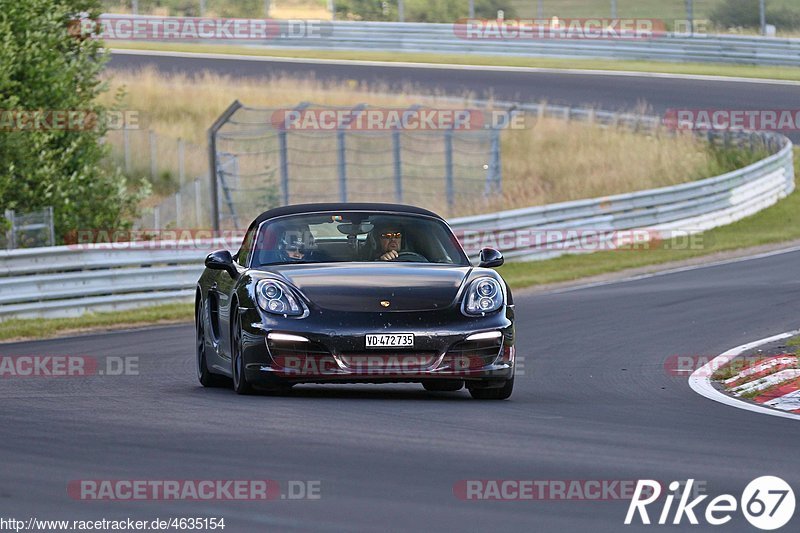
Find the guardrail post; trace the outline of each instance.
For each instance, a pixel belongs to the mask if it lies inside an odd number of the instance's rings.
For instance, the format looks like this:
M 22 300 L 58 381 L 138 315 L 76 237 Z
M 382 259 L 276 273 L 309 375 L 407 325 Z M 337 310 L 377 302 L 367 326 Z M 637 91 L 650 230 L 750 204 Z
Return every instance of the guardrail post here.
M 347 202 L 348 193 L 347 194 L 346 143 L 345 131 L 341 128 L 337 129 L 338 167 L 339 189 L 340 202 Z
M 395 191 L 395 198 L 398 203 L 403 203 L 403 198 L 402 166 L 401 153 L 401 143 L 400 130 L 395 128 L 392 132 L 393 154 L 394 173 Z
M 451 211 L 454 204 L 454 189 L 453 166 L 453 128 L 445 129 L 444 135 L 445 149 L 445 175 L 446 195 L 448 207 Z
M 290 197 L 289 188 L 288 150 L 287 133 L 286 128 L 281 128 L 278 133 L 279 149 L 279 160 L 281 184 L 282 205 L 288 205 Z

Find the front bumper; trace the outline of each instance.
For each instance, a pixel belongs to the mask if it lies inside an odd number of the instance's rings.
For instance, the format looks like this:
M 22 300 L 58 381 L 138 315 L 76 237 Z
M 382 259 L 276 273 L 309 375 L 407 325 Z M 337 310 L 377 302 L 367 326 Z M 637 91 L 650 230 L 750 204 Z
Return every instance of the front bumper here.
M 497 387 L 513 377 L 515 361 L 513 306 L 507 306 L 504 310 L 485 317 L 467 318 L 456 309 L 416 313 L 391 312 L 383 313 L 342 313 L 318 312 L 301 319 L 289 319 L 270 315 L 256 309 L 243 310 L 243 354 L 247 379 L 254 384 L 297 383 L 366 383 L 419 382 L 433 379 L 464 380 L 471 387 Z M 413 349 L 367 349 L 365 339 L 368 333 L 414 333 L 415 345 Z M 489 339 L 467 340 L 472 334 L 499 331 L 499 336 Z M 299 337 L 306 340 L 270 339 L 270 332 Z

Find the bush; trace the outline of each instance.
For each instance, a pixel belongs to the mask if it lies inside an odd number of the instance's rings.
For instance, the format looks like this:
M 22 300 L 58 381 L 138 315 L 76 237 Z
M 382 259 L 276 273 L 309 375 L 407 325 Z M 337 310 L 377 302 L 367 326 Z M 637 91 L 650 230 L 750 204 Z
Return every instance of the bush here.
M 710 15 L 711 22 L 717 26 L 723 28 L 741 27 L 756 28 L 760 26 L 760 19 L 759 2 L 755 0 L 724 0 L 713 9 Z M 800 27 L 800 11 L 784 7 L 773 9 L 769 7 L 769 2 L 767 2 L 766 22 L 779 28 L 788 30 Z
M 0 131 L 0 214 L 6 208 L 28 213 L 53 205 L 57 240 L 71 230 L 87 228 L 115 229 L 127 227 L 139 200 L 138 196 L 129 192 L 119 171 L 103 165 L 108 149 L 101 143 L 106 129 L 101 125 L 89 130 L 46 129 L 17 131 Z M 80 38 L 70 34 L 71 22 L 80 14 L 98 15 L 99 2 L 95 0 L 0 0 L 0 110 L 8 111 L 75 110 L 103 115 L 106 110 L 96 102 L 96 98 L 105 88 L 98 78 L 107 57 L 99 41 Z

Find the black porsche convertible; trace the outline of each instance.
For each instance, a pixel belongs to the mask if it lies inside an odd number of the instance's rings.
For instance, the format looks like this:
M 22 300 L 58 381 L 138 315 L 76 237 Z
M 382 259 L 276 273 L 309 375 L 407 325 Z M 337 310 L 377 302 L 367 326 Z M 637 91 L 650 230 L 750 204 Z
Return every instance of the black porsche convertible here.
M 224 250 L 209 253 L 196 290 L 196 349 L 198 376 L 203 386 L 217 386 L 231 382 L 236 393 L 282 393 L 298 383 L 374 383 L 417 382 L 429 391 L 456 391 L 466 387 L 474 399 L 507 399 L 513 391 L 515 359 L 513 299 L 507 284 L 492 268 L 504 264 L 501 253 L 489 248 L 481 250 L 480 265 L 474 268 L 446 221 L 428 210 L 404 205 L 342 203 L 293 205 L 269 210 L 253 220 L 236 255 Z

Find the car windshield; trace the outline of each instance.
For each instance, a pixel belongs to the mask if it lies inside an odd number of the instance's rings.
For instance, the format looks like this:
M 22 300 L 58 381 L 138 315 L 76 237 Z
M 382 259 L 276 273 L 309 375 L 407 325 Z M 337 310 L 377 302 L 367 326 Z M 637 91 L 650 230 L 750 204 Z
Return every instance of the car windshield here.
M 266 221 L 258 228 L 251 263 L 253 267 L 282 264 L 303 263 L 386 261 L 412 262 L 469 266 L 469 261 L 456 238 L 443 222 L 434 218 L 417 215 L 368 212 L 322 212 L 318 213 L 286 216 Z

